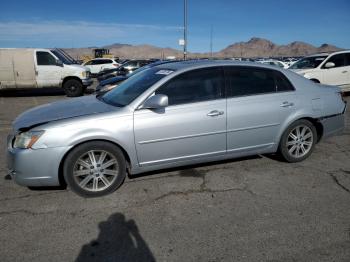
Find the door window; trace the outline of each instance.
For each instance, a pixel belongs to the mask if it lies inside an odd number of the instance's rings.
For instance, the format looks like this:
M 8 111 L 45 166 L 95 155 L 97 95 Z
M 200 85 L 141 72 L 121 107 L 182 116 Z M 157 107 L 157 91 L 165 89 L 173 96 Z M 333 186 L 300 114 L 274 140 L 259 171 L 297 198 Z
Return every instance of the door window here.
M 329 62 L 332 62 L 336 65 L 332 68 L 338 67 L 342 67 L 345 66 L 345 54 L 336 54 L 338 55 L 333 55 L 333 56 L 329 58 L 323 66 L 323 68 L 325 68 L 325 64 Z
M 228 67 L 225 71 L 227 82 L 228 89 L 227 94 L 228 97 L 246 96 L 253 95 L 266 94 L 278 92 L 292 91 L 295 90 L 289 80 L 281 73 L 277 71 L 273 70 L 257 68 L 251 67 L 252 68 L 244 67 Z
M 226 69 L 225 73 L 227 77 L 228 85 L 228 97 L 245 96 L 251 95 L 271 93 L 275 93 L 276 89 L 273 71 L 264 69 L 256 68 L 247 68 L 234 67 Z
M 187 72 L 177 76 L 170 80 L 155 92 L 157 94 L 163 94 L 168 96 L 169 101 L 169 105 L 177 105 L 182 104 L 199 102 L 223 98 L 224 96 L 224 89 L 223 70 L 220 68 L 208 68 L 206 69 L 200 69 Z
M 346 53 L 345 56 L 346 57 L 345 66 L 350 66 L 350 53 Z
M 276 71 L 274 72 L 275 80 L 276 90 L 277 92 L 281 92 L 294 91 L 295 89 L 293 85 L 291 83 L 281 72 Z
M 37 65 L 56 65 L 56 60 L 50 53 L 42 51 L 38 51 L 37 53 L 36 51 Z

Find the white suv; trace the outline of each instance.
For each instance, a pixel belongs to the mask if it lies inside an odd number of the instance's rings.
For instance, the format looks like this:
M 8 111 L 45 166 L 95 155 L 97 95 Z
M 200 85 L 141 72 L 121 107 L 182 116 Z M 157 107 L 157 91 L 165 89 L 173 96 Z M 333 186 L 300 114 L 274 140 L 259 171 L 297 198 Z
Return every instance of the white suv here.
M 93 59 L 83 64 L 85 66 L 89 68 L 91 72 L 91 74 L 95 75 L 102 71 L 106 69 L 110 69 L 115 68 L 120 66 L 120 64 L 113 59 L 107 58 L 95 58 L 97 59 Z
M 292 66 L 288 68 L 294 71 L 315 82 L 324 84 L 333 85 L 339 86 L 343 91 L 350 91 L 350 50 L 342 51 L 331 53 L 330 54 L 326 53 L 318 54 L 306 57 L 298 61 L 292 65 Z

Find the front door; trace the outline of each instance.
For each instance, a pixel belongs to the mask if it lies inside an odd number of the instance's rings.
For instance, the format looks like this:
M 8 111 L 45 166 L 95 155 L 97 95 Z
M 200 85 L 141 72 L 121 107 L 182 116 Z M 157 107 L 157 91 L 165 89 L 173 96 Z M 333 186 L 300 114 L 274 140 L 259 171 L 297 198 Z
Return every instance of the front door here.
M 223 72 L 221 68 L 217 68 L 202 69 L 186 72 L 174 77 L 158 89 L 155 93 L 167 95 L 169 100 L 169 106 L 162 110 L 154 110 L 144 109 L 136 110 L 134 114 L 134 126 L 135 140 L 139 164 L 144 166 L 158 164 L 181 161 L 226 153 L 226 100 L 224 96 L 224 89 Z
M 63 70 L 63 67 L 56 65 L 56 58 L 50 53 L 46 51 L 36 51 L 36 70 L 37 78 L 36 76 L 38 88 L 39 87 L 59 87 Z

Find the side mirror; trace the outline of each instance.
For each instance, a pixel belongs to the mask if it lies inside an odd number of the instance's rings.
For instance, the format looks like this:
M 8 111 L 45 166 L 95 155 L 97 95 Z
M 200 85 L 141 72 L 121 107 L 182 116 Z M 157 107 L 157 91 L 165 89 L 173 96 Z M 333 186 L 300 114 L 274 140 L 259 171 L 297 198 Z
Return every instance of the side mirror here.
M 327 62 L 325 65 L 325 68 L 331 68 L 335 67 L 335 63 L 331 62 Z
M 63 66 L 63 62 L 60 60 L 56 60 L 56 66 L 64 67 Z
M 168 96 L 160 94 L 156 95 L 154 95 L 150 97 L 145 101 L 141 107 L 143 109 L 157 109 L 164 108 L 168 106 Z

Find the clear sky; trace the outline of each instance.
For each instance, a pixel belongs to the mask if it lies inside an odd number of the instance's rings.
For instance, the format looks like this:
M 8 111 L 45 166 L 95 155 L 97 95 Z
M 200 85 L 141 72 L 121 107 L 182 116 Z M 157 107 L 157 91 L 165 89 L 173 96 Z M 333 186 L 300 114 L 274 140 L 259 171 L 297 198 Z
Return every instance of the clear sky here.
M 177 40 L 182 37 L 183 17 L 183 0 L 140 0 L 124 1 L 112 0 L 92 1 L 58 0 L 54 1 L 42 0 L 2 1 L 0 13 L 0 47 L 76 47 L 99 46 L 115 43 L 142 44 L 150 44 L 162 47 L 180 48 Z M 189 52 L 208 52 L 210 45 L 210 27 L 213 26 L 213 47 L 215 52 L 235 42 L 249 40 L 252 36 L 266 38 L 278 44 L 286 44 L 293 41 L 304 41 L 318 46 L 324 43 L 329 43 L 345 48 L 350 48 L 350 0 L 240 0 L 188 0 Z

